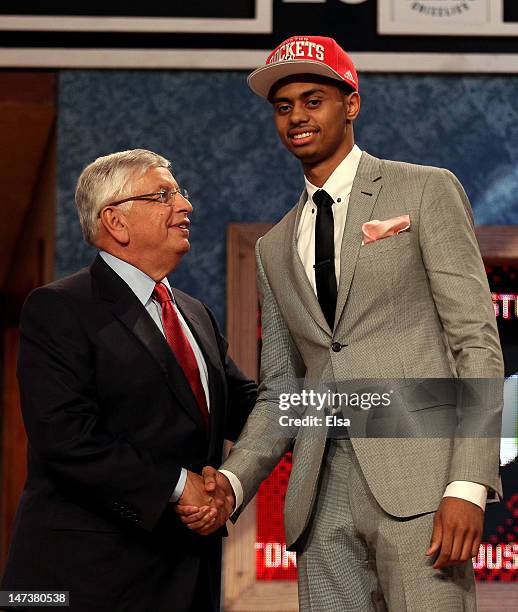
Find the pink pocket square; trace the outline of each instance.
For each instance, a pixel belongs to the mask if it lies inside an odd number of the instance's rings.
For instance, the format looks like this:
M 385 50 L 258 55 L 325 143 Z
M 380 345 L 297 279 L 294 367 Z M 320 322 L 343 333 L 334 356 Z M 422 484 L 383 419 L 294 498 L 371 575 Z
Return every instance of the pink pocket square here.
M 362 225 L 363 245 L 385 238 L 389 237 L 409 229 L 410 225 L 410 219 L 408 214 L 381 221 L 379 220 L 374 220 L 367 222 Z

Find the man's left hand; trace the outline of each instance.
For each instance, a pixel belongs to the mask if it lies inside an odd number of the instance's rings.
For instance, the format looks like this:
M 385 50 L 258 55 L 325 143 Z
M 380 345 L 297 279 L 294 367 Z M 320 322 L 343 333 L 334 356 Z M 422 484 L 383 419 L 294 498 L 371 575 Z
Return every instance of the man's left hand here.
M 464 499 L 453 497 L 443 497 L 434 518 L 433 529 L 430 546 L 426 552 L 427 557 L 439 553 L 433 566 L 436 570 L 449 566 L 462 564 L 478 554 L 483 531 L 484 511 L 477 505 Z

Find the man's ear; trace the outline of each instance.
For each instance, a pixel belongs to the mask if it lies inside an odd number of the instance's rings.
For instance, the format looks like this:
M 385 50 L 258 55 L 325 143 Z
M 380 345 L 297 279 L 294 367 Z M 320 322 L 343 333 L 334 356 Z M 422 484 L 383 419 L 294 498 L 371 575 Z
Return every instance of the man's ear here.
M 344 107 L 346 114 L 346 119 L 349 121 L 354 121 L 357 117 L 360 111 L 361 104 L 360 99 L 358 92 L 354 92 L 344 97 Z
M 127 245 L 130 239 L 127 219 L 123 212 L 115 207 L 111 206 L 107 206 L 100 212 L 100 221 L 104 228 L 115 241 L 122 245 Z

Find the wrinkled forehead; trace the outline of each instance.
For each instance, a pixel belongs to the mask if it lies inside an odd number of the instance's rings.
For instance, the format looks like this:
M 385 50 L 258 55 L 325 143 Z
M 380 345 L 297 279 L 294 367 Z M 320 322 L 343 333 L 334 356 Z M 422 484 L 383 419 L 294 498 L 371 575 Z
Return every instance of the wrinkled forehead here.
M 166 188 L 177 187 L 177 182 L 170 170 L 164 167 L 152 167 L 140 171 L 136 171 L 131 175 L 130 180 L 131 184 L 136 187 L 144 186 L 157 189 L 162 188 Z

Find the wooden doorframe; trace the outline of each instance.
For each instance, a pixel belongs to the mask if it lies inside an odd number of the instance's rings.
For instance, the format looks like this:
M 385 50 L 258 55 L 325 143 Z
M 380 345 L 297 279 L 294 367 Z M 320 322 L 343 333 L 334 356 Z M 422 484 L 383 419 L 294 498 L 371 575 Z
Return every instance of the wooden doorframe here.
M 230 354 L 248 376 L 257 380 L 259 359 L 257 330 L 258 298 L 256 279 L 255 245 L 259 237 L 265 234 L 273 225 L 272 223 L 237 223 L 229 225 L 227 235 L 227 334 Z M 229 525 L 229 537 L 225 539 L 223 574 L 225 612 L 293 612 L 297 610 L 297 587 L 295 582 L 282 581 L 272 582 L 256 580 L 256 503 L 253 499 L 234 526 Z

